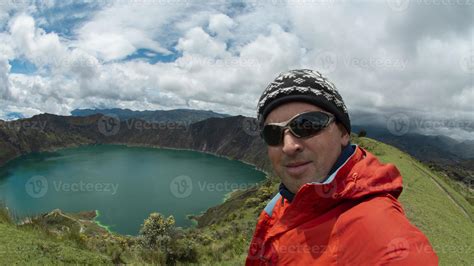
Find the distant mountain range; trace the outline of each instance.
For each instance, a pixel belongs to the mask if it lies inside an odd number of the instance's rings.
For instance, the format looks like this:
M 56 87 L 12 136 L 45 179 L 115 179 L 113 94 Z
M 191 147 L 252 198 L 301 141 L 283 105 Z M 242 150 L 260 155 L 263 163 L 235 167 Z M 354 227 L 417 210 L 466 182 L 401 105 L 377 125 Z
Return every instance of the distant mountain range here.
M 466 160 L 474 159 L 474 140 L 469 140 L 459 141 L 449 137 L 440 135 L 436 136 L 432 136 L 413 133 L 409 133 L 399 136 L 393 134 L 386 128 L 380 126 L 366 125 L 353 125 L 352 128 L 354 133 L 358 133 L 363 130 L 367 131 L 367 136 L 394 146 L 408 153 L 414 157 L 422 161 L 429 161 L 445 163 L 459 163 Z
M 222 114 L 211 111 L 202 110 L 184 109 L 165 110 L 143 111 L 136 111 L 128 109 L 112 108 L 114 109 L 76 109 L 71 112 L 71 116 L 89 116 L 97 114 L 110 115 L 116 115 L 120 120 L 139 119 L 151 122 L 180 122 L 183 124 L 187 124 L 201 121 L 210 118 L 221 118 L 228 117 L 231 115 Z
M 352 125 L 353 133 L 358 133 L 362 131 L 366 131 L 368 137 L 372 138 L 385 143 L 392 145 L 409 154 L 415 158 L 427 164 L 432 168 L 445 173 L 452 179 L 458 181 L 466 182 L 466 180 L 474 180 L 474 141 L 467 140 L 463 141 L 459 141 L 449 137 L 440 135 L 436 136 L 431 136 L 413 133 L 409 133 L 399 136 L 392 134 L 388 129 L 381 126 L 361 125 Z

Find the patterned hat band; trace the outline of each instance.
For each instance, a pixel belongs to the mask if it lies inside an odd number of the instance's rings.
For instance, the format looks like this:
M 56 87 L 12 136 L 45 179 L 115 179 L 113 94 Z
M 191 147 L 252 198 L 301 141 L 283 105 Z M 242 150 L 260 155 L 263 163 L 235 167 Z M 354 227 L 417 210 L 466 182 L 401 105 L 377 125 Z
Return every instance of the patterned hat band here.
M 280 105 L 285 103 L 298 101 L 305 102 L 315 105 L 335 115 L 336 119 L 344 126 L 349 133 L 351 132 L 351 125 L 347 109 L 342 98 L 334 85 L 323 76 L 319 72 L 307 69 L 293 70 L 280 74 L 273 82 L 269 84 L 260 97 L 257 108 L 257 117 L 260 125 L 262 126 L 266 118 L 271 111 Z

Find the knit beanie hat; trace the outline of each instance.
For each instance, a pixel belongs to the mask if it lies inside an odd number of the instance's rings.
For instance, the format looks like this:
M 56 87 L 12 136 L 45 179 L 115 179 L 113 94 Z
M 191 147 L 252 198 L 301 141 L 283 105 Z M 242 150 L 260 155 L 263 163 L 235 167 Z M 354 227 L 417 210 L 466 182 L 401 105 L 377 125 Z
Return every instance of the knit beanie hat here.
M 265 120 L 269 113 L 278 106 L 288 102 L 306 102 L 317 106 L 333 114 L 336 118 L 346 129 L 349 134 L 351 131 L 351 125 L 347 109 L 342 98 L 334 85 L 323 76 L 319 72 L 307 69 L 299 69 L 282 73 L 271 83 L 268 86 L 264 91 L 258 102 L 257 111 L 257 118 L 260 126 L 262 127 Z

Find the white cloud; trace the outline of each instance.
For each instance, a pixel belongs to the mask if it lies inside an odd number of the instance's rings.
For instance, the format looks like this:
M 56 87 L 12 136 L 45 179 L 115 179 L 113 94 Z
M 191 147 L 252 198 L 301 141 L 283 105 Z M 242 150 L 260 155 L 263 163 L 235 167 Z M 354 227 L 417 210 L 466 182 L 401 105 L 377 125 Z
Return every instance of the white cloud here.
M 9 75 L 11 67 L 8 60 L 14 58 L 14 53 L 12 48 L 7 44 L 11 42 L 10 36 L 2 33 L 0 33 L 0 99 L 10 99 L 11 97 L 10 88 Z
M 10 99 L 11 97 L 9 85 L 9 80 L 8 75 L 10 71 L 10 66 L 8 62 L 9 61 L 4 58 L 0 58 L 0 99 Z
M 117 1 L 111 6 L 96 13 L 92 20 L 84 24 L 77 32 L 77 41 L 75 45 L 97 57 L 106 61 L 122 59 L 139 49 L 148 49 L 163 54 L 169 54 L 171 53 L 167 47 L 168 42 L 167 37 L 167 27 L 175 20 L 184 16 L 188 12 L 189 7 L 185 2 L 173 4 L 154 2 L 148 4 L 144 3 L 125 2 Z
M 460 119 L 472 117 L 473 89 L 469 63 L 472 56 L 472 38 L 474 31 L 474 23 L 466 19 L 466 11 L 457 21 L 452 8 L 430 7 L 431 13 L 411 5 L 406 12 L 395 12 L 384 2 L 353 3 L 334 1 L 294 1 L 263 4 L 251 0 L 241 2 L 241 6 L 197 3 L 186 1 L 174 4 L 145 4 L 117 1 L 94 13 L 89 21 L 75 26 L 73 34 L 66 36 L 43 30 L 40 21 L 55 21 L 32 16 L 35 7 L 22 8 L 22 12 L 0 13 L 0 23 L 8 23 L 7 32 L 0 32 L 0 77 L 2 98 L 7 100 L 2 110 L 22 110 L 68 114 L 72 108 L 101 107 L 119 107 L 135 109 L 188 108 L 208 109 L 233 114 L 254 115 L 256 103 L 265 86 L 280 72 L 293 68 L 305 67 L 320 70 L 338 87 L 350 110 L 369 110 L 385 114 L 402 109 L 408 109 L 440 116 L 447 111 Z M 151 64 L 143 59 L 133 61 L 122 60 L 144 48 L 148 56 L 165 55 L 178 51 L 176 61 Z M 10 73 L 9 60 L 25 57 L 40 69 L 37 73 L 27 75 Z M 450 17 L 454 22 L 443 21 L 442 31 L 436 28 L 436 18 L 443 15 Z M 418 26 L 415 35 L 410 28 Z
M 79 47 L 95 55 L 108 61 L 116 59 L 121 59 L 132 53 L 136 50 L 135 46 L 131 43 L 129 38 L 119 34 L 102 32 L 100 33 L 95 33 L 89 32 L 84 38 L 84 39 Z
M 13 18 L 10 22 L 9 28 L 11 35 L 12 43 L 18 57 L 25 57 L 34 63 L 38 65 L 53 64 L 62 59 L 66 52 L 66 47 L 61 42 L 58 35 L 54 33 L 45 33 L 45 31 L 36 27 L 34 19 L 30 16 L 25 14 L 21 14 Z
M 270 31 L 268 35 L 260 35 L 253 41 L 241 48 L 241 54 L 243 58 L 252 58 L 261 64 L 266 69 L 273 73 L 273 77 L 280 72 L 285 71 L 300 66 L 302 57 L 304 58 L 306 49 L 301 47 L 299 42 L 299 38 L 293 34 L 286 32 L 278 25 L 273 24 L 268 27 L 269 31 Z
M 10 120 L 6 118 L 8 118 L 10 113 L 19 113 L 23 115 L 25 117 L 30 117 L 44 112 L 44 111 L 37 109 L 25 106 L 10 105 L 5 101 L 0 99 L 0 104 L 2 107 L 0 110 L 0 119 L 3 120 Z
M 217 40 L 213 38 L 200 27 L 196 27 L 191 29 L 186 33 L 184 37 L 179 39 L 178 44 L 176 47 L 178 51 L 180 51 L 184 54 L 195 54 L 204 56 L 212 58 L 218 57 L 222 57 L 226 56 L 226 44 Z
M 221 39 L 226 40 L 232 37 L 232 31 L 231 33 L 232 28 L 236 26 L 234 21 L 228 16 L 224 14 L 215 14 L 217 15 L 212 15 L 209 20 L 209 25 L 208 27 L 211 32 L 215 34 Z
M 467 110 L 471 109 L 471 114 L 470 112 L 471 118 L 474 116 L 473 112 L 474 112 L 473 102 L 474 104 L 474 86 L 472 85 L 464 88 L 463 89 L 459 94 L 452 95 L 452 100 L 450 103 L 455 106 L 459 106 L 465 108 Z

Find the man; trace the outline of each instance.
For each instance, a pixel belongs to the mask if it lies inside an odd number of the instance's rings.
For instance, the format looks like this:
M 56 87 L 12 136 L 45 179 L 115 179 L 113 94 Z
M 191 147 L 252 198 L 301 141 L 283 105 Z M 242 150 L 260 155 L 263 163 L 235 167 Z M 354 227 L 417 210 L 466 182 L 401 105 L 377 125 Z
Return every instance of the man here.
M 279 75 L 264 91 L 258 103 L 258 118 L 261 128 L 261 135 L 268 147 L 268 154 L 275 172 L 281 179 L 279 192 L 268 204 L 260 215 L 246 261 L 246 265 L 437 265 L 438 259 L 429 242 L 422 232 L 410 223 L 397 199 L 402 190 L 402 177 L 394 165 L 381 163 L 371 154 L 360 147 L 350 144 L 351 125 L 347 109 L 335 86 L 318 72 L 303 69 L 290 71 Z

